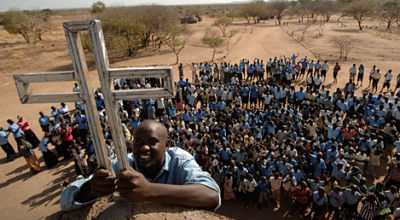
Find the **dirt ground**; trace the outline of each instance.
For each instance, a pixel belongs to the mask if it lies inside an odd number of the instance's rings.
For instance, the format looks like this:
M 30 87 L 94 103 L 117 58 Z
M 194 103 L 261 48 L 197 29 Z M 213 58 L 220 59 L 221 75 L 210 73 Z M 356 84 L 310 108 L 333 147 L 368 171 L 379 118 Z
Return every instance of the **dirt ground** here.
M 221 59 L 226 53 L 224 45 L 219 48 L 216 56 L 217 62 L 226 61 L 237 62 L 244 57 L 251 61 L 255 58 L 265 59 L 272 57 L 291 56 L 294 52 L 302 57 L 306 56 L 311 59 L 329 60 L 331 66 L 325 86 L 333 90 L 338 87 L 343 88 L 348 79 L 348 70 L 353 63 L 359 64 L 363 63 L 366 68 L 366 75 L 375 63 L 383 74 L 389 69 L 393 70 L 395 78 L 400 71 L 400 37 L 398 30 L 393 33 L 384 32 L 374 26 L 384 26 L 377 21 L 365 21 L 369 28 L 362 32 L 358 31 L 356 21 L 349 18 L 342 18 L 343 25 L 332 18 L 330 22 L 324 25 L 323 37 L 317 37 L 318 25 L 313 25 L 309 28 L 304 41 L 299 41 L 300 30 L 305 24 L 298 23 L 296 19 L 287 19 L 288 25 L 283 27 L 276 26 L 274 21 L 268 21 L 255 25 L 249 25 L 239 20 L 229 28 L 239 30 L 238 34 L 234 36 L 231 42 L 230 52 L 225 59 Z M 62 21 L 88 19 L 84 17 L 78 18 L 55 17 L 53 22 L 55 29 L 49 35 L 45 36 L 45 40 L 34 45 L 24 43 L 23 38 L 17 35 L 9 35 L 0 25 L 0 125 L 6 128 L 6 120 L 10 118 L 16 120 L 16 115 L 21 114 L 28 120 L 39 138 L 43 135 L 37 120 L 39 110 L 49 115 L 51 104 L 32 104 L 24 105 L 20 104 L 15 86 L 12 78 L 12 74 L 27 72 L 41 72 L 67 70 L 72 70 L 71 61 L 62 28 Z M 0 151 L 0 196 L 2 200 L 0 207 L 1 219 L 39 219 L 54 215 L 59 211 L 60 185 L 64 180 L 70 180 L 75 176 L 73 162 L 62 162 L 53 169 L 46 169 L 41 158 L 42 171 L 35 175 L 30 174 L 23 157 L 11 162 L 6 161 L 4 152 Z M 211 27 L 213 19 L 206 19 L 200 23 L 187 26 L 190 32 L 187 37 L 187 44 L 180 56 L 180 60 L 184 65 L 185 77 L 190 78 L 190 64 L 209 61 L 211 56 L 211 50 L 201 45 L 201 39 L 206 29 Z M 271 208 L 260 211 L 251 208 L 247 211 L 242 210 L 238 202 L 224 202 L 218 213 L 229 218 L 240 219 L 259 219 L 263 218 L 280 219 L 282 212 L 274 213 Z M 338 61 L 342 67 L 337 84 L 331 84 L 333 63 L 338 60 L 338 52 L 330 42 L 332 36 L 352 35 L 357 41 L 356 48 L 350 52 L 348 61 Z M 175 62 L 175 55 L 166 49 L 145 56 L 122 60 L 112 63 L 112 67 L 145 66 L 156 65 L 160 66 L 169 65 Z M 70 92 L 73 86 L 73 82 L 66 83 L 48 83 L 33 85 L 33 93 L 56 92 Z M 89 80 L 94 89 L 99 85 L 96 71 L 90 67 Z M 364 76 L 363 88 L 355 90 L 358 94 L 368 86 L 368 77 Z M 176 64 L 173 68 L 175 80 L 178 72 Z M 11 144 L 16 148 L 14 140 L 10 137 Z M 41 157 L 41 153 L 36 149 L 36 154 Z M 395 80 L 392 80 L 392 89 L 395 85 Z M 72 108 L 74 103 L 66 103 Z M 55 106 L 59 107 L 59 103 L 54 103 Z

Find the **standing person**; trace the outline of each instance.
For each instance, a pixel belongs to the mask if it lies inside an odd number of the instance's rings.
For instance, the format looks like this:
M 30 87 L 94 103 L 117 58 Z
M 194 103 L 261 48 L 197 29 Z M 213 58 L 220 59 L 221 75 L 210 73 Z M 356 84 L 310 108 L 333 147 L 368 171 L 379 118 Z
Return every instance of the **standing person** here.
M 8 135 L 6 130 L 4 130 L 0 125 L 0 145 L 3 150 L 7 155 L 7 161 L 12 161 L 16 158 L 19 156 L 15 153 L 15 152 L 13 148 L 8 141 Z
M 358 204 L 362 197 L 362 194 L 357 190 L 357 186 L 353 184 L 349 187 L 351 188 L 346 188 L 344 191 L 345 205 L 344 205 L 346 210 L 347 216 L 350 219 L 355 218 L 357 215 Z
M 276 173 L 272 176 L 271 176 L 269 180 L 271 188 L 271 194 L 273 199 L 275 200 L 276 204 L 276 208 L 279 209 L 280 207 L 281 193 L 281 189 L 283 181 L 283 178 L 277 173 Z
M 35 134 L 30 128 L 30 124 L 27 120 L 23 119 L 22 115 L 18 115 L 17 117 L 18 121 L 17 124 L 22 130 L 25 134 L 25 136 L 26 140 L 30 142 L 34 148 L 38 147 L 40 142 L 36 135 Z
M 396 87 L 394 92 L 396 92 L 399 87 L 400 89 L 400 73 L 398 73 L 397 78 L 397 82 Z
M 357 72 L 356 64 L 352 64 L 354 65 L 349 69 L 349 81 L 355 81 L 356 72 Z
M 373 82 L 373 75 L 375 74 L 376 70 L 376 65 L 374 65 L 370 72 L 369 79 L 369 88 L 371 85 L 372 80 Z
M 341 68 L 339 64 L 337 62 L 335 66 L 334 65 L 333 74 L 334 82 L 332 82 L 336 84 L 337 82 L 337 77 L 338 73 Z
M 191 67 L 192 73 L 192 79 L 191 83 L 194 83 L 195 81 L 197 68 L 196 64 L 192 63 Z
M 227 173 L 224 180 L 224 200 L 232 200 L 236 199 L 235 194 L 234 196 L 233 185 L 233 178 L 231 173 Z
M 41 127 L 43 132 L 49 132 L 50 120 L 50 118 L 42 112 L 39 112 L 40 117 L 39 118 L 39 123 Z
M 360 211 L 359 218 L 361 220 L 373 220 L 376 216 L 378 212 L 378 200 L 375 194 L 373 193 L 369 193 L 366 197 L 362 199 L 361 204 L 362 202 L 362 206 Z
M 32 148 L 32 146 L 28 141 L 24 140 L 22 140 L 21 143 L 22 143 L 20 147 L 21 147 L 21 153 L 22 155 L 25 159 L 32 173 L 36 173 L 40 171 L 40 164 L 37 157 L 34 152 Z
M 71 122 L 70 114 L 69 111 L 69 107 L 64 103 L 59 104 L 62 106 L 60 107 L 59 111 L 64 120 L 65 121 L 69 123 Z
M 384 76 L 384 83 L 380 92 L 382 93 L 384 88 L 387 87 L 387 92 L 389 92 L 391 81 L 393 77 L 392 70 L 390 69 Z
M 329 65 L 326 60 L 325 60 L 323 64 L 321 66 L 321 78 L 323 77 L 324 79 L 324 83 L 326 79 L 326 74 L 329 69 Z
M 362 86 L 364 71 L 364 67 L 363 64 L 360 64 L 359 68 L 358 69 L 357 83 L 356 86 L 358 86 L 358 82 L 362 82 L 360 84 L 361 88 Z
M 22 130 L 13 120 L 9 119 L 8 118 L 7 122 L 9 125 L 7 132 L 9 132 L 13 133 L 14 138 L 16 143 L 17 143 L 18 152 L 21 153 L 21 145 L 23 144 L 22 141 L 25 140 L 25 134 Z
M 373 81 L 372 84 L 372 90 L 373 94 L 375 92 L 377 92 L 378 86 L 379 81 L 381 77 L 381 74 L 379 69 L 378 68 L 372 76 Z
M 179 77 L 182 78 L 184 77 L 183 71 L 183 67 L 182 63 L 180 63 L 178 68 L 179 70 Z
M 76 114 L 74 123 L 72 124 L 78 124 L 78 132 L 81 139 L 82 140 L 86 140 L 86 138 L 88 131 L 88 125 L 86 116 L 80 111 L 78 110 Z
M 47 168 L 49 168 L 53 167 L 58 163 L 58 159 L 56 155 L 48 148 L 49 138 L 49 133 L 45 133 L 45 134 L 42 138 L 39 145 L 39 149 L 42 153 L 43 154 L 43 158 Z
M 51 106 L 51 115 L 56 124 L 59 124 L 60 122 L 60 113 L 58 109 L 53 106 Z
M 310 219 L 321 219 L 324 214 L 325 211 L 328 204 L 328 197 L 325 191 L 324 187 L 320 186 L 319 188 L 318 186 L 318 190 L 313 192 L 313 202 L 312 209 L 310 213 L 310 215 L 312 215 L 313 212 L 314 214 L 315 215 L 310 217 L 312 218 Z
M 307 210 L 309 203 L 310 205 L 310 200 L 312 196 L 311 190 L 310 190 L 305 181 L 302 181 L 296 188 L 294 195 L 293 207 L 292 208 L 289 212 L 288 217 L 292 216 L 294 212 L 298 209 L 300 209 L 299 219 L 302 219 L 305 213 L 303 213 Z
M 257 186 L 257 190 L 259 194 L 258 198 L 258 202 L 257 207 L 258 209 L 262 209 L 262 205 L 267 206 L 268 193 L 270 185 L 269 185 L 266 177 L 265 176 L 261 176 L 261 182 L 260 180 Z
M 60 134 L 63 141 L 63 145 L 62 154 L 64 158 L 62 159 L 66 160 L 70 158 L 71 154 L 71 149 L 73 138 L 72 132 L 72 128 L 69 126 L 65 124 L 61 124 Z

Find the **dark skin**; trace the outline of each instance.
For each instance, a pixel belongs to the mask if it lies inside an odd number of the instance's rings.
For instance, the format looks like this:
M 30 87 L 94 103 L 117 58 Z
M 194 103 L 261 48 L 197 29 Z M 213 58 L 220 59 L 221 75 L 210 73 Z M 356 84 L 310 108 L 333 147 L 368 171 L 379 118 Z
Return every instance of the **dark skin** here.
M 109 195 L 116 191 L 120 192 L 120 196 L 132 202 L 150 201 L 151 202 L 172 204 L 206 208 L 215 208 L 219 201 L 218 193 L 214 190 L 206 186 L 199 184 L 192 184 L 180 185 L 153 183 L 149 182 L 146 177 L 154 179 L 163 166 L 165 153 L 168 148 L 166 145 L 167 139 L 167 130 L 161 123 L 151 120 L 142 122 L 134 134 L 135 140 L 133 154 L 141 171 L 140 173 L 131 168 L 128 170 L 122 170 L 116 175 L 105 169 L 100 169 L 95 172 L 93 178 L 88 185 L 83 187 L 76 197 L 76 201 L 81 202 L 100 197 Z

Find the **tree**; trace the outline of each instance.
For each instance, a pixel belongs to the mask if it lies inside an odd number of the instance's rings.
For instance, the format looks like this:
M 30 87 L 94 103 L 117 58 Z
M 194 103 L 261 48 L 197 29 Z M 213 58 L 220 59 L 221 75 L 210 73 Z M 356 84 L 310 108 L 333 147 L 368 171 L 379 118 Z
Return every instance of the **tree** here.
M 338 36 L 340 37 L 335 37 L 331 39 L 331 41 L 339 50 L 339 55 L 340 59 L 347 59 L 348 57 L 349 52 L 355 47 L 356 42 L 357 41 L 349 36 Z
M 169 34 L 169 28 L 172 24 L 175 25 L 179 23 L 179 20 L 172 10 L 164 6 L 151 5 L 149 6 L 126 7 L 116 8 L 110 8 L 97 16 L 102 21 L 102 25 L 104 34 L 108 48 L 117 50 L 127 56 L 132 56 L 136 54 L 139 49 L 147 49 L 150 45 L 154 45 L 154 47 L 160 48 L 165 41 L 164 35 Z
M 24 39 L 27 43 L 31 42 L 32 35 L 32 31 L 31 30 L 28 16 L 23 13 L 19 11 L 9 11 L 4 14 L 3 15 L 3 24 L 6 31 L 11 34 L 18 34 L 22 35 Z
M 28 43 L 38 40 L 42 40 L 43 34 L 49 31 L 51 27 L 49 20 L 51 14 L 48 13 L 48 11 L 12 11 L 14 10 L 6 12 L 3 16 L 3 24 L 5 29 L 8 33 L 13 34 L 19 34 L 23 36 L 24 40 Z
M 92 13 L 94 13 L 94 14 L 103 12 L 106 8 L 106 7 L 105 3 L 101 2 L 102 1 L 98 1 L 92 4 Z
M 213 26 L 215 26 L 219 28 L 223 37 L 225 37 L 227 35 L 226 30 L 228 26 L 232 25 L 233 19 L 228 17 L 222 17 L 214 21 Z
M 269 12 L 267 9 L 266 4 L 264 1 L 260 0 L 256 0 L 256 1 L 251 2 L 241 5 L 236 12 L 236 13 L 230 16 L 238 17 L 242 17 L 247 19 L 248 23 L 250 23 L 250 20 L 253 19 L 254 23 L 259 23 L 260 19 L 262 18 L 269 17 Z
M 226 57 L 229 53 L 229 47 L 231 38 L 239 32 L 236 30 L 231 30 L 228 32 L 227 30 L 228 26 L 232 25 L 233 19 L 228 17 L 223 17 L 216 20 L 215 20 L 213 25 L 219 28 L 221 32 L 222 36 L 226 42 Z
M 182 27 L 175 24 L 171 24 L 166 30 L 167 32 L 160 34 L 159 38 L 172 50 L 176 57 L 176 62 L 173 64 L 178 64 L 179 62 L 179 55 L 181 51 L 185 48 L 186 41 L 184 40 L 179 37 L 187 31 Z
M 211 62 L 215 61 L 214 60 L 217 48 L 223 43 L 223 38 L 218 35 L 216 31 L 211 30 L 207 30 L 203 38 L 202 39 L 202 43 L 211 48 L 213 52 Z
M 225 57 L 226 56 L 229 54 L 229 50 L 230 42 L 233 36 L 237 34 L 240 31 L 236 30 L 230 30 L 226 36 L 225 38 L 226 42 L 226 53 Z
M 374 12 L 375 8 L 375 2 L 371 0 L 358 0 L 356 1 L 352 1 L 352 2 L 348 4 L 347 8 L 345 10 L 345 14 L 351 16 L 358 21 L 359 30 L 363 30 L 362 23 L 362 22 Z
M 281 20 L 283 19 L 284 13 L 287 9 L 289 6 L 287 2 L 283 1 L 277 1 L 269 3 L 269 7 L 272 11 L 274 15 L 278 21 L 278 24 L 281 25 Z
M 387 29 L 390 30 L 391 25 L 400 19 L 400 3 L 395 1 L 389 1 L 391 2 L 386 2 L 381 5 L 380 9 L 380 13 L 381 17 L 387 24 Z

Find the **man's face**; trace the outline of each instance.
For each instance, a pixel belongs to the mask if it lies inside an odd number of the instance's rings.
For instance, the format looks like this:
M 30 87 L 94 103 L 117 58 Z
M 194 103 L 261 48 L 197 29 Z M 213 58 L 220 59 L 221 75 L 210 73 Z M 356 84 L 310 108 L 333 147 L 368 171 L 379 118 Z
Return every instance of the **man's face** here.
M 135 133 L 135 139 L 133 147 L 133 154 L 137 162 L 140 169 L 147 175 L 156 175 L 163 165 L 165 153 L 167 149 L 166 145 L 167 135 L 164 128 L 155 123 L 142 123 L 137 129 Z

